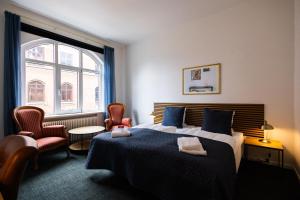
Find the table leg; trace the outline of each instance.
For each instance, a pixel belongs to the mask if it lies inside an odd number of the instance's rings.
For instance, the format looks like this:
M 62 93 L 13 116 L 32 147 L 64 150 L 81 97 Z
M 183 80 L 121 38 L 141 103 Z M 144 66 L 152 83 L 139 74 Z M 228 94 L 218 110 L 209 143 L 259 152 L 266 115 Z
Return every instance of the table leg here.
M 81 135 L 81 150 L 83 150 L 83 142 L 84 140 L 83 135 Z
M 244 156 L 246 161 L 248 161 L 248 145 L 244 145 Z
M 282 169 L 284 166 L 284 151 L 283 150 L 281 152 L 282 156 L 280 157 L 282 157 L 281 164 Z
M 281 162 L 280 155 L 281 151 L 279 149 L 278 152 L 278 165 L 281 166 Z

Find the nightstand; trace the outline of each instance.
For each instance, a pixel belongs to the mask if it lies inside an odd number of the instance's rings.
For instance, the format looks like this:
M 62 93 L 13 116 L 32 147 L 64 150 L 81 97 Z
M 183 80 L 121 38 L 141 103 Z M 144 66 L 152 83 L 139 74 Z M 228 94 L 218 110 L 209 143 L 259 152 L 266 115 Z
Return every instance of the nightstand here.
M 283 169 L 284 161 L 284 148 L 281 142 L 279 141 L 274 140 L 270 140 L 270 143 L 264 143 L 259 141 L 260 138 L 252 137 L 246 137 L 244 141 L 244 155 L 247 160 L 248 158 L 248 150 L 249 146 L 252 146 L 260 148 L 271 149 L 277 151 L 278 151 L 278 160 L 279 166 L 280 164 Z

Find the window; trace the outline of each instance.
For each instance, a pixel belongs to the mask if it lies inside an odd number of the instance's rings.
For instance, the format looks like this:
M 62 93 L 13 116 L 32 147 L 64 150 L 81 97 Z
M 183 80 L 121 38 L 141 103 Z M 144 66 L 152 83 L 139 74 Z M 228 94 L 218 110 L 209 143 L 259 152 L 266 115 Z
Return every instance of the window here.
M 76 47 L 52 40 L 43 38 L 39 39 L 35 36 L 28 33 L 22 32 L 21 41 L 31 41 L 22 44 L 22 81 L 23 85 L 22 94 L 22 105 L 34 105 L 43 109 L 47 115 L 56 114 L 101 111 L 103 107 L 102 88 L 102 68 L 103 64 L 100 58 L 100 54 L 81 48 Z M 27 39 L 34 38 L 34 40 Z
M 99 87 L 96 87 L 95 90 L 95 102 L 99 102 Z
M 72 95 L 72 84 L 70 83 L 64 82 L 61 86 L 61 100 L 65 102 L 71 102 L 73 98 Z
M 28 83 L 28 102 L 40 102 L 44 101 L 45 96 L 44 94 L 45 86 L 43 82 L 39 80 L 33 80 Z
M 44 48 L 40 46 L 34 48 L 32 48 L 26 51 L 26 57 L 29 58 L 40 60 L 44 60 L 44 54 L 45 56 L 44 49 Z
M 69 46 L 70 45 L 59 44 L 58 47 L 58 63 L 64 65 L 79 67 L 80 51 L 76 48 Z
M 28 48 L 25 52 L 25 58 L 30 59 L 42 61 L 53 62 L 53 44 L 40 44 L 39 46 L 31 47 L 33 48 Z

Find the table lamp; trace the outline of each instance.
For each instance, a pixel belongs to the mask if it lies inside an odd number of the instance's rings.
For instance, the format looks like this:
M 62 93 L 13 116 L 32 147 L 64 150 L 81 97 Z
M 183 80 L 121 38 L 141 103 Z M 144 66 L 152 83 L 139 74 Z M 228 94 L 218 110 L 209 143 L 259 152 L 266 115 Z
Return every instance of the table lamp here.
M 265 120 L 263 125 L 261 126 L 261 130 L 265 131 L 264 132 L 264 138 L 259 140 L 259 141 L 264 143 L 268 143 L 272 142 L 270 140 L 270 131 L 268 130 L 273 130 L 274 128 L 271 124 L 267 124 L 269 123 Z
M 155 115 L 155 112 L 153 110 L 150 114 L 150 116 L 154 124 Z

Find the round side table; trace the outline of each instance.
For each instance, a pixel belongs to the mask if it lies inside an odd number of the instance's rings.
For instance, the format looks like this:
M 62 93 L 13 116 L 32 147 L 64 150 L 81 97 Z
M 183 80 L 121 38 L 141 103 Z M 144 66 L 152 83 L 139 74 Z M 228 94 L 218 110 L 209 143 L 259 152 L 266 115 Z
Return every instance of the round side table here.
M 94 136 L 94 134 L 104 131 L 106 129 L 102 126 L 84 126 L 86 127 L 81 127 L 69 130 L 68 133 L 71 135 L 77 135 L 80 137 L 80 141 L 69 145 L 69 149 L 73 150 L 74 151 L 83 151 L 88 150 L 90 142 L 90 140 L 85 140 L 84 137 L 86 135 L 90 135 Z

